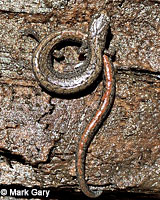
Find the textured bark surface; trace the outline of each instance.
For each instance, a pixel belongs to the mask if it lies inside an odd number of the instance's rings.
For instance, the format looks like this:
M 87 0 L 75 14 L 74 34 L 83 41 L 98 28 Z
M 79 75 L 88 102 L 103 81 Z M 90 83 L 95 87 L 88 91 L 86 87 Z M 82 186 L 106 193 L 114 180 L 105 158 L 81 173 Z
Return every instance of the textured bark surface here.
M 105 192 L 101 198 L 108 196 L 108 192 L 112 191 L 110 199 L 125 199 L 125 195 L 116 192 L 124 192 L 143 193 L 143 196 L 130 195 L 130 199 L 150 198 L 147 194 L 160 199 L 160 1 L 133 1 L 121 0 L 117 1 L 101 0 L 69 0 L 28 0 L 18 1 L 0 0 L 0 7 L 0 123 L 0 185 L 23 187 L 36 186 L 44 188 L 49 188 L 56 192 L 65 190 L 69 188 L 78 200 L 77 194 L 80 190 L 77 181 L 75 171 L 75 153 L 79 137 L 96 110 L 99 104 L 103 88 L 102 82 L 98 81 L 96 87 L 86 93 L 82 93 L 72 98 L 60 98 L 46 91 L 39 86 L 33 74 L 31 61 L 32 55 L 37 43 L 33 38 L 27 37 L 22 34 L 25 29 L 31 28 L 37 31 L 42 38 L 54 31 L 66 29 L 76 29 L 86 32 L 92 15 L 103 8 L 111 14 L 110 32 L 107 38 L 109 48 L 115 48 L 115 54 L 113 58 L 116 73 L 116 94 L 114 104 L 110 113 L 93 140 L 89 148 L 86 161 L 86 178 L 89 185 L 102 188 Z M 73 59 L 73 48 L 66 49 L 67 58 L 70 63 Z M 61 194 L 56 193 L 58 199 Z

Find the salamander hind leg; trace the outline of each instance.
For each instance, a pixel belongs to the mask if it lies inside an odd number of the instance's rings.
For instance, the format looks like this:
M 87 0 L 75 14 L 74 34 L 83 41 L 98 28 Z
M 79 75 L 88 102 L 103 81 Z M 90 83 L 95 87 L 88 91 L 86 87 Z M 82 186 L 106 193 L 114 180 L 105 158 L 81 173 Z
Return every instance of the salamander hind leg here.
M 85 58 L 87 58 L 89 53 L 88 44 L 88 42 L 87 41 L 83 41 L 81 46 L 78 50 L 79 58 L 79 60 L 83 61 L 81 60 L 85 60 Z

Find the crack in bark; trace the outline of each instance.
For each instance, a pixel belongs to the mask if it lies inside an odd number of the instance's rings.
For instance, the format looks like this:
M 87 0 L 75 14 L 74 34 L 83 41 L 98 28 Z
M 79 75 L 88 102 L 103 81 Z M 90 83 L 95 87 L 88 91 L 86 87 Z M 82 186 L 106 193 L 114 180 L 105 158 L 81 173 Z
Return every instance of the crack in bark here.
M 141 69 L 131 68 L 131 71 L 136 73 L 143 74 L 150 75 L 157 78 L 158 79 L 160 79 L 159 75 L 160 77 L 160 72 L 155 72 L 144 69 Z
M 37 87 L 37 81 L 30 80 L 24 79 L 19 79 L 19 80 L 15 78 L 16 79 L 7 78 L 2 79 L 0 80 L 0 84 L 7 85 L 11 86 L 11 85 L 15 86 L 28 87 L 32 87 L 30 88 L 34 87 Z
M 45 14 L 39 13 L 35 13 L 19 12 L 11 11 L 1 10 L 0 8 L 0 14 L 7 14 L 12 16 L 13 18 L 13 14 L 15 16 L 23 17 L 26 22 L 33 23 L 45 23 L 49 22 L 50 18 L 54 16 L 57 16 L 57 13 L 55 9 L 54 9 L 50 12 Z
M 151 2 L 160 4 L 160 1 L 158 0 L 150 0 Z
M 120 4 L 119 3 L 119 7 L 122 7 L 125 2 L 125 0 L 122 0 Z
M 68 199 L 75 199 L 80 200 L 82 199 L 87 200 L 88 198 L 78 191 L 75 191 L 75 187 L 77 190 L 78 186 L 77 184 L 67 185 L 55 187 L 47 187 L 43 188 L 39 186 L 31 187 L 26 187 L 21 184 L 14 184 L 6 185 L 8 184 L 3 184 L 2 183 L 1 188 L 5 189 L 9 192 L 10 190 L 14 191 L 15 190 L 23 191 L 24 190 L 30 191 L 33 189 L 39 190 L 42 191 L 43 189 L 48 190 L 50 191 L 48 199 L 55 199 L 62 200 L 67 198 Z M 134 193 L 132 192 L 132 188 L 128 188 L 127 190 L 123 189 L 119 189 L 118 191 L 116 184 L 114 188 L 114 186 L 110 187 L 112 188 L 112 191 L 104 191 L 102 196 L 101 199 L 105 199 L 116 200 L 114 199 L 121 200 L 127 199 L 134 200 L 140 199 L 143 200 L 159 200 L 160 195 L 158 193 L 152 194 L 148 194 L 142 191 L 138 191 Z M 29 199 L 36 198 L 41 199 L 45 199 L 47 198 L 37 197 L 30 195 L 25 198 Z M 18 198 L 23 198 L 24 200 L 24 195 L 20 196 L 19 194 Z M 117 189 L 117 191 L 114 191 L 114 189 Z M 28 193 L 31 194 L 31 192 Z M 108 186 L 107 184 L 106 187 Z
M 129 72 L 133 72 L 135 76 L 136 75 L 137 76 L 142 75 L 146 75 L 152 78 L 157 78 L 155 79 L 160 80 L 160 72 L 155 72 L 144 69 L 138 69 L 133 67 L 129 69 L 124 69 L 120 68 L 116 70 L 119 72 L 124 72 L 128 73 Z
M 39 124 L 41 120 L 47 115 L 52 115 L 53 112 L 55 108 L 55 105 L 50 105 L 53 106 L 49 109 L 50 110 L 46 112 L 42 115 L 40 117 L 37 121 Z M 49 124 L 46 124 L 45 130 L 48 128 Z M 50 101 L 51 103 L 51 99 L 50 97 Z
M 30 162 L 25 160 L 24 156 L 12 153 L 11 151 L 3 148 L 0 148 L 0 156 L 2 156 L 6 158 L 7 160 L 7 162 L 11 168 L 13 168 L 12 163 L 12 161 L 16 161 L 21 164 L 26 165 L 28 165 L 34 168 L 38 168 L 39 164 L 47 164 L 51 162 L 52 153 L 54 148 L 55 148 L 55 143 L 50 149 L 48 154 L 47 157 L 46 161 L 40 161 L 33 163 Z
M 12 161 L 16 161 L 24 165 L 26 164 L 26 161 L 22 155 L 18 155 L 11 153 L 12 152 L 8 150 L 3 148 L 0 148 L 0 155 L 5 157 L 10 164 L 8 164 L 12 167 L 10 168 L 13 168 L 11 162 Z

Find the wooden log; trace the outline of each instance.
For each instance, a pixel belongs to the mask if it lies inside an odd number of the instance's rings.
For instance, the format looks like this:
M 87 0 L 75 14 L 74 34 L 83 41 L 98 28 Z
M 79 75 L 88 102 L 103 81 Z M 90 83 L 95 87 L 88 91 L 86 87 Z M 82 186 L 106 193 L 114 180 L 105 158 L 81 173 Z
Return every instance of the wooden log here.
M 33 38 L 22 35 L 23 30 L 30 28 L 36 30 L 39 34 L 41 39 L 52 32 L 67 29 L 77 29 L 87 33 L 89 23 L 93 14 L 97 12 L 103 7 L 111 16 L 110 30 L 107 39 L 107 47 L 115 49 L 115 54 L 112 58 L 116 73 L 116 94 L 114 104 L 110 113 L 92 141 L 87 154 L 86 165 L 86 178 L 89 185 L 105 190 L 104 196 L 108 196 L 108 192 L 114 191 L 118 198 L 120 192 L 144 193 L 158 197 L 160 189 L 160 67 L 160 12 L 160 5 L 158 1 L 115 1 L 69 1 L 64 0 L 54 1 L 45 0 L 37 1 L 15 1 L 3 0 L 0 5 L 0 112 L 0 184 L 9 187 L 34 187 L 49 188 L 53 191 L 64 191 L 69 189 L 80 192 L 75 171 L 75 154 L 78 141 L 82 132 L 91 119 L 99 104 L 103 89 L 101 77 L 94 87 L 71 98 L 61 98 L 41 88 L 33 75 L 31 60 L 33 52 L 38 43 Z M 65 47 L 65 56 L 68 62 L 77 62 L 76 47 Z

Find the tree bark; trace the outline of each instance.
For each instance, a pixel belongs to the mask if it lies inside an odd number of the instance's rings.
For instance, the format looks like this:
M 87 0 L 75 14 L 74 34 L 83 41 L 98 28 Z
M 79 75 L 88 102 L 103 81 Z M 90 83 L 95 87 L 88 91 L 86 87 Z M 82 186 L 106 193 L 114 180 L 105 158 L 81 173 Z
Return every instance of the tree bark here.
M 135 1 L 121 0 L 117 1 L 93 0 L 88 1 L 82 0 L 63 0 L 55 1 L 43 0 L 17 1 L 1 0 L 0 5 L 0 24 L 1 28 L 0 37 L 0 160 L 0 185 L 7 187 L 31 187 L 50 188 L 53 192 L 70 190 L 75 194 L 80 192 L 75 171 L 75 154 L 79 137 L 97 109 L 102 95 L 103 87 L 101 80 L 97 81 L 96 86 L 87 92 L 81 93 L 70 98 L 57 96 L 43 89 L 36 80 L 33 73 L 31 60 L 33 52 L 38 43 L 34 38 L 23 35 L 23 31 L 27 29 L 34 29 L 42 39 L 52 32 L 67 29 L 77 29 L 83 32 L 87 32 L 89 23 L 93 15 L 103 8 L 111 15 L 110 31 L 107 37 L 107 47 L 116 51 L 112 58 L 116 73 L 116 93 L 114 103 L 110 113 L 99 130 L 91 143 L 87 154 L 86 165 L 86 178 L 90 186 L 101 187 L 105 192 L 103 197 L 108 196 L 108 192 L 120 199 L 124 199 L 117 192 L 124 192 L 142 193 L 149 198 L 148 194 L 155 198 L 160 196 L 160 95 L 160 1 Z M 69 47 L 64 51 L 69 62 L 75 59 L 77 55 L 73 55 L 74 47 Z M 131 198 L 136 199 L 137 195 Z

